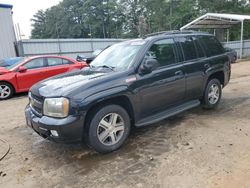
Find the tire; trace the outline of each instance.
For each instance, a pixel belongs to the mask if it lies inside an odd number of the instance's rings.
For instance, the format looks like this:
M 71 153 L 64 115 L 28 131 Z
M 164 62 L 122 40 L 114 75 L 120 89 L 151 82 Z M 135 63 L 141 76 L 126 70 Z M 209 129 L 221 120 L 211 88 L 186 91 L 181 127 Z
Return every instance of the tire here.
M 4 82 L 0 82 L 0 100 L 5 100 L 11 98 L 14 94 L 15 91 L 14 90 L 13 86 L 11 84 Z
M 203 105 L 203 108 L 208 109 L 213 109 L 217 107 L 220 102 L 222 94 L 222 89 L 220 81 L 217 79 L 211 79 L 207 84 L 205 91 L 205 93 L 202 101 Z
M 130 123 L 130 118 L 126 110 L 120 106 L 118 105 L 107 105 L 96 110 L 94 114 L 91 118 L 87 129 L 88 133 L 86 134 L 87 138 L 87 144 L 98 152 L 101 153 L 108 153 L 116 150 L 120 148 L 123 144 L 127 138 L 130 132 L 131 122 Z

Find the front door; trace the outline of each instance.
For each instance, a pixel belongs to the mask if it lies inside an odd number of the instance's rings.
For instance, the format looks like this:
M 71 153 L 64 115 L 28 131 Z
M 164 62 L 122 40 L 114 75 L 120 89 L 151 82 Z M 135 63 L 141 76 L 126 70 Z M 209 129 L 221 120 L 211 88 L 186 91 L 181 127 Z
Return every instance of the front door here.
M 45 64 L 44 62 L 44 58 L 37 58 L 29 61 L 25 64 L 23 65 L 27 70 L 24 72 L 18 72 L 16 73 L 16 77 L 19 89 L 25 91 L 27 91 L 31 86 L 40 81 L 46 78 L 44 72 L 43 73 Z
M 145 59 L 149 58 L 153 58 L 157 60 L 159 64 L 159 67 L 151 73 L 143 75 L 137 75 L 137 79 L 136 83 L 139 96 L 140 100 L 141 112 L 140 118 L 143 118 L 163 110 L 182 102 L 185 97 L 185 83 L 184 68 L 182 63 L 178 63 L 176 50 L 174 41 L 171 37 L 167 39 L 159 40 L 152 45 L 146 54 Z

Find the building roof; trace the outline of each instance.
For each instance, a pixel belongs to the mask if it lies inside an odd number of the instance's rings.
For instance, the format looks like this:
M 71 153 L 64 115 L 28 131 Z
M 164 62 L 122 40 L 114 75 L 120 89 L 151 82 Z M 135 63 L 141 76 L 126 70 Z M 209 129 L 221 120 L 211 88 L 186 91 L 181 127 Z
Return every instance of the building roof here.
M 201 32 L 189 30 L 173 30 L 169 31 L 163 31 L 154 33 L 148 34 L 143 37 L 143 39 L 148 38 L 155 37 L 159 37 L 169 35 L 175 35 L 175 36 L 179 35 L 177 36 L 182 35 L 210 35 L 209 33 L 205 32 Z
M 226 29 L 231 27 L 241 22 L 246 20 L 250 20 L 250 16 L 246 15 L 228 14 L 206 13 L 208 14 L 206 14 L 196 19 L 191 22 L 180 28 L 180 30 L 191 29 Z
M 0 8 L 7 8 L 12 9 L 13 7 L 13 5 L 7 4 L 0 4 Z

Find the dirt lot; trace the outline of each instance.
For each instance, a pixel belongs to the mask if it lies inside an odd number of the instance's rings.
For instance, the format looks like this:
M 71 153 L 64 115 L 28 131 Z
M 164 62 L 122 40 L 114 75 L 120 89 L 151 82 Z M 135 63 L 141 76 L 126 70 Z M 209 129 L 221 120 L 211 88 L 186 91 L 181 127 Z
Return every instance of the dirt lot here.
M 64 145 L 52 143 L 41 138 L 25 125 L 24 108 L 27 103 L 27 95 L 20 95 L 10 100 L 0 102 L 0 138 L 8 141 L 11 146 L 11 151 L 0 163 L 0 187 L 108 187 L 203 187 L 250 187 L 250 66 L 250 62 L 242 62 L 233 65 L 233 75 L 230 83 L 224 90 L 223 98 L 220 107 L 213 111 L 207 111 L 200 108 L 194 109 L 162 122 L 148 127 L 134 130 L 124 147 L 118 151 L 105 155 L 98 154 L 81 145 Z M 0 158 L 7 145 L 0 142 Z

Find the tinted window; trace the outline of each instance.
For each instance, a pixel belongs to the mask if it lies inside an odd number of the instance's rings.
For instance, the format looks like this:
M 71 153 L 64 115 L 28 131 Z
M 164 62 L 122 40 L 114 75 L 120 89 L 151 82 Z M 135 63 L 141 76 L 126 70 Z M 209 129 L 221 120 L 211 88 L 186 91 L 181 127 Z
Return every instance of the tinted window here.
M 194 41 L 197 53 L 197 55 L 199 58 L 204 57 L 205 57 L 205 54 L 202 47 L 200 43 L 196 37 L 192 37 L 193 41 Z
M 178 40 L 178 41 L 182 47 L 184 55 L 186 61 L 190 60 L 198 58 L 197 57 L 197 55 L 195 45 L 193 40 L 192 37 L 181 37 L 176 39 Z
M 60 58 L 47 58 L 48 64 L 48 66 L 53 66 L 62 65 L 63 63 L 62 59 Z
M 149 50 L 146 55 L 146 58 L 153 58 L 155 59 L 159 62 L 160 66 L 165 66 L 171 64 L 176 63 L 176 61 L 174 49 L 174 43 L 173 39 L 163 39 L 165 40 L 161 40 L 154 43 Z
M 213 36 L 199 36 L 199 37 L 201 40 L 205 50 L 206 54 L 208 57 L 221 54 L 224 51 L 222 46 L 218 40 Z
M 24 67 L 26 67 L 28 69 L 34 69 L 44 67 L 44 63 L 43 58 L 36 58 L 38 59 L 34 59 L 25 64 Z

